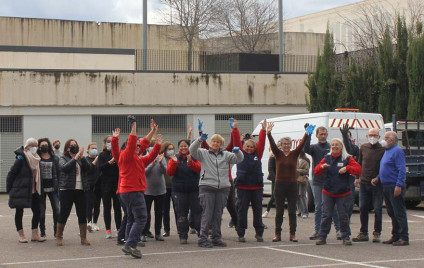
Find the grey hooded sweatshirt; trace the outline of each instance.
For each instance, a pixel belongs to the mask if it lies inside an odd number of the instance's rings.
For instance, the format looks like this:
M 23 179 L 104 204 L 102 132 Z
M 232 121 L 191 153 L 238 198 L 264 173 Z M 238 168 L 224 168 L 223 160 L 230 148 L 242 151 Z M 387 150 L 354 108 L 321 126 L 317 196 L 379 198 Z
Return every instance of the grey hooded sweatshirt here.
M 208 186 L 219 189 L 223 188 L 227 188 L 231 187 L 229 179 L 229 164 L 237 164 L 243 161 L 244 156 L 241 151 L 234 153 L 222 150 L 221 148 L 217 155 L 212 150 L 208 150 L 200 148 L 201 142 L 197 138 L 190 146 L 189 150 L 191 155 L 201 163 L 201 167 L 200 178 L 199 186 Z

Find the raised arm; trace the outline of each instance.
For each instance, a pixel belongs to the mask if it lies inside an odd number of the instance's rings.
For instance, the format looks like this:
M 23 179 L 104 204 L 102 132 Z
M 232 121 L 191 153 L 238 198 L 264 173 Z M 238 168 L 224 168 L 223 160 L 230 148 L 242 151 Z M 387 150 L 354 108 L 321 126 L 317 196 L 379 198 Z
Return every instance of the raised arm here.
M 150 127 L 151 131 L 147 134 L 145 138 L 150 142 L 152 138 L 156 133 L 158 129 L 158 126 L 152 118 L 150 121 Z
M 273 121 L 267 124 L 267 134 L 269 141 L 271 149 L 273 153 L 276 158 L 281 156 L 282 155 L 282 151 L 278 149 L 278 148 L 272 136 L 271 132 L 274 125 Z
M 256 152 L 260 161 L 262 158 L 265 147 L 265 143 L 266 133 L 267 122 L 265 118 L 262 123 L 262 128 L 259 134 L 259 138 L 258 142 L 256 146 Z

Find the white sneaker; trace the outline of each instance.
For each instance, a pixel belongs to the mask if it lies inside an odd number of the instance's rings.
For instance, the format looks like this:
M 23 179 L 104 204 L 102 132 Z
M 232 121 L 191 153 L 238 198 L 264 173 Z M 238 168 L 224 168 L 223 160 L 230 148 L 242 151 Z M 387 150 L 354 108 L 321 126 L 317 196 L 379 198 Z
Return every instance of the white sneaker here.
M 269 213 L 268 211 L 265 211 L 262 215 L 263 218 L 267 218 Z
M 94 231 L 93 230 L 92 224 L 93 223 L 89 222 L 87 224 L 87 230 L 90 232 Z
M 96 223 L 92 223 L 93 232 L 94 231 L 99 231 L 100 229 Z

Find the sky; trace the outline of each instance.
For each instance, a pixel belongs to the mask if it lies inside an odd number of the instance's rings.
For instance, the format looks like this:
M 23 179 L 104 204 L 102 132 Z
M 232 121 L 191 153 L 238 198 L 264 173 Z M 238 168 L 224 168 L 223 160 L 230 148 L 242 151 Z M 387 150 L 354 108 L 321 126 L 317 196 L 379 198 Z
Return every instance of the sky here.
M 68 20 L 73 20 L 105 22 L 142 23 L 142 0 L 0 0 L 0 16 L 9 17 L 42 18 Z M 284 18 L 291 18 L 308 14 L 361 1 L 359 0 L 283 0 Z M 148 0 L 148 24 L 163 24 L 163 20 L 160 12 L 164 7 L 159 0 Z

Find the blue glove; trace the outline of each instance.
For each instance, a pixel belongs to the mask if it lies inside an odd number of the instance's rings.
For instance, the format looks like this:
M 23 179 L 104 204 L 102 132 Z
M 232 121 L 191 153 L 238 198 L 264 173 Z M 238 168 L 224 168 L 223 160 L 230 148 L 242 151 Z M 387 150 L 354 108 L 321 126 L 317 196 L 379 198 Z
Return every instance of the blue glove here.
M 241 150 L 240 149 L 239 147 L 233 147 L 232 153 L 233 151 L 233 153 L 237 153 Z
M 231 129 L 233 129 L 233 121 L 234 123 L 233 118 L 229 118 L 229 124 Z
M 198 121 L 198 131 L 202 131 L 202 130 L 203 120 L 202 122 L 199 118 Z
M 309 135 L 313 134 L 314 128 L 315 130 L 315 125 L 310 125 L 306 127 L 306 133 Z
M 22 160 L 23 158 L 23 156 L 21 155 L 17 155 L 17 157 L 15 158 Z
M 202 141 L 206 141 L 208 137 L 208 134 L 206 133 L 202 133 L 200 137 L 200 138 Z

